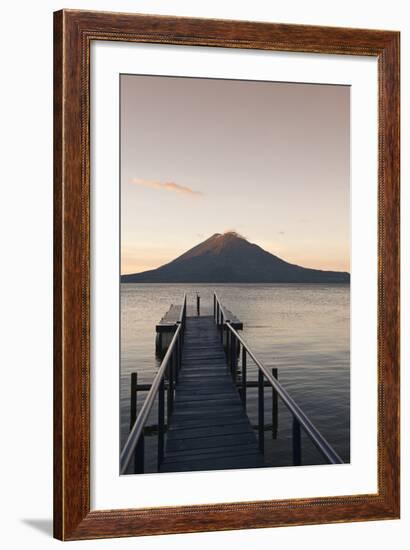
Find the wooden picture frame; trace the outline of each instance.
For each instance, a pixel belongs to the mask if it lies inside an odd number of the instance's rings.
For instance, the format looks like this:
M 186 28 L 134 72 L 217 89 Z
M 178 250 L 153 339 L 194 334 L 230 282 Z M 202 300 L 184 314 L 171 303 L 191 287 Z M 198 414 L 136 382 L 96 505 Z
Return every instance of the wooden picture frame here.
M 54 13 L 54 535 L 61 540 L 70 540 L 218 530 L 259 528 L 277 526 L 373 520 L 398 518 L 400 505 L 399 448 L 399 44 L 399 32 L 249 22 L 166 17 L 143 15 L 64 10 Z M 90 186 L 89 110 L 90 47 L 93 40 L 159 43 L 166 44 L 366 56 L 377 57 L 379 103 L 378 222 L 378 493 L 301 499 L 119 510 L 90 510 L 90 212 L 89 204 Z

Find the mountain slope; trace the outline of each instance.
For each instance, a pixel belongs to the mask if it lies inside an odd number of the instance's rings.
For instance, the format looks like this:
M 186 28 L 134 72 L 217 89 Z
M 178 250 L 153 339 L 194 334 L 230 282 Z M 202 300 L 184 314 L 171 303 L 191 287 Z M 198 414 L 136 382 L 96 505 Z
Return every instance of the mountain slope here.
M 350 281 L 350 274 L 345 272 L 324 271 L 300 267 L 289 263 L 253 244 L 233 231 L 222 234 L 217 233 L 172 261 L 156 269 L 140 273 L 121 275 L 121 283 L 145 282 L 150 283 L 345 283 Z

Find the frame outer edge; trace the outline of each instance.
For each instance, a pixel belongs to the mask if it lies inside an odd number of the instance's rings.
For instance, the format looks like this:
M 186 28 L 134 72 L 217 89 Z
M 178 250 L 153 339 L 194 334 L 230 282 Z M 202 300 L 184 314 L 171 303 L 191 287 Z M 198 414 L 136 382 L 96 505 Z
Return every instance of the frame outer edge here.
M 380 94 L 384 99 L 380 122 L 383 157 L 380 161 L 379 169 L 384 183 L 384 189 L 382 202 L 383 214 L 383 223 L 381 229 L 381 268 L 383 273 L 382 300 L 382 356 L 384 380 L 384 396 L 380 406 L 383 410 L 384 426 L 383 425 L 384 445 L 381 451 L 384 461 L 385 491 L 386 503 L 395 518 L 400 518 L 400 347 L 400 33 L 396 32 L 388 45 L 384 50 L 379 59 L 383 71 Z
M 399 290 L 399 179 L 398 133 L 399 113 L 399 32 L 286 25 L 233 21 L 189 19 L 144 15 L 63 10 L 54 14 L 54 339 L 54 537 L 68 540 L 250 528 L 399 518 L 399 393 L 399 328 L 398 324 Z M 278 501 L 146 509 L 90 511 L 89 494 L 89 349 L 88 242 L 89 238 L 88 125 L 88 114 L 82 119 L 84 107 L 88 107 L 87 75 L 83 60 L 87 60 L 89 41 L 83 38 L 94 31 L 102 39 L 121 40 L 123 29 L 127 40 L 173 43 L 207 44 L 208 36 L 215 41 L 213 45 L 278 50 L 303 51 L 377 56 L 382 74 L 379 84 L 382 125 L 379 129 L 379 144 L 384 155 L 379 165 L 378 179 L 384 178 L 384 202 L 385 212 L 379 237 L 380 265 L 386 300 L 382 301 L 380 311 L 387 316 L 381 332 L 384 343 L 379 362 L 383 376 L 378 410 L 386 415 L 379 423 L 384 448 L 378 447 L 378 459 L 383 461 L 379 471 L 379 494 L 310 499 L 296 499 L 287 503 Z M 151 33 L 148 39 L 140 37 L 142 32 Z M 265 44 L 258 40 L 260 35 L 269 41 Z M 285 42 L 276 42 L 278 36 Z

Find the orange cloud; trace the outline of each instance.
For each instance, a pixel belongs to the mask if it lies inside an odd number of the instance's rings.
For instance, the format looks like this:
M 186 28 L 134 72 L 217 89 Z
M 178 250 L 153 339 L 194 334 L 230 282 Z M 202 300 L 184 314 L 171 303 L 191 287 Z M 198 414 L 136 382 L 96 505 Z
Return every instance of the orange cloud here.
M 203 195 L 203 193 L 192 189 L 189 187 L 172 182 L 162 182 L 154 180 L 148 180 L 139 178 L 135 178 L 131 180 L 134 184 L 150 188 L 156 189 L 163 190 L 174 193 L 187 196 L 199 196 Z

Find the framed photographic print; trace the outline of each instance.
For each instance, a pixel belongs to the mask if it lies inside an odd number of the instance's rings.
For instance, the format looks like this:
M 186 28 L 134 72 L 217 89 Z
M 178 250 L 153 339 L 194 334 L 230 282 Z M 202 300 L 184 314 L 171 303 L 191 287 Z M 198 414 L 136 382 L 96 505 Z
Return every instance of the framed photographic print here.
M 62 10 L 54 14 L 55 245 L 54 402 L 54 536 L 65 540 L 399 518 L 399 36 L 397 32 Z

